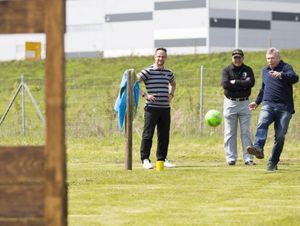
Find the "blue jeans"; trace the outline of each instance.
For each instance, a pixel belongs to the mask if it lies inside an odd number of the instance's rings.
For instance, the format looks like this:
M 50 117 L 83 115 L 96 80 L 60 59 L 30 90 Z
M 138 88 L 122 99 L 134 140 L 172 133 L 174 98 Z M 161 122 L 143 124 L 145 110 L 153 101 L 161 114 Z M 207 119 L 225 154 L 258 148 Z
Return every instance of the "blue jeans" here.
M 283 149 L 284 144 L 285 140 L 285 136 L 287 132 L 290 120 L 292 118 L 292 114 L 289 112 L 270 107 L 269 105 L 264 105 L 261 109 L 259 116 L 259 120 L 256 133 L 254 147 L 263 150 L 267 138 L 268 130 L 269 125 L 274 122 L 275 139 L 271 156 L 268 161 L 275 165 L 280 161 L 280 156 Z

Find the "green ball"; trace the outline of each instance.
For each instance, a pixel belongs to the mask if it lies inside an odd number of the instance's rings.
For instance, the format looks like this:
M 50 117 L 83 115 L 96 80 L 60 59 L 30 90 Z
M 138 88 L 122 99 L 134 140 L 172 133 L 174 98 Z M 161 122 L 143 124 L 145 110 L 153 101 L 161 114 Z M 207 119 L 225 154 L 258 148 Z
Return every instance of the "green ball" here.
M 206 113 L 205 117 L 205 121 L 208 126 L 215 127 L 219 126 L 222 122 L 222 117 L 219 111 L 215 110 L 210 110 Z

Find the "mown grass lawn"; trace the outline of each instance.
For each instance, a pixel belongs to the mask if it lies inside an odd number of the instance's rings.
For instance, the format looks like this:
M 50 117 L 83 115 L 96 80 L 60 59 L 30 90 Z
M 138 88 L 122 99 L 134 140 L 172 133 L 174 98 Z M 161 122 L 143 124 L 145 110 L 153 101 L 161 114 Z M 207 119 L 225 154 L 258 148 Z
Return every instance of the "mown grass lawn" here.
M 132 172 L 125 170 L 124 161 L 124 137 L 112 138 L 108 140 L 77 140 L 69 141 L 68 148 L 69 217 L 69 225 L 74 226 L 107 225 L 300 225 L 300 191 L 299 142 L 287 142 L 278 171 L 271 173 L 265 171 L 271 143 L 267 143 L 266 160 L 256 160 L 257 166 L 245 166 L 241 160 L 236 166 L 227 166 L 224 161 L 222 142 L 222 137 L 178 137 L 174 136 L 170 145 L 170 158 L 175 161 L 178 167 L 174 169 L 167 169 L 162 172 L 142 169 L 139 159 L 139 138 L 134 137 L 133 168 Z M 153 151 L 151 160 L 155 163 L 155 156 Z
M 269 174 L 265 170 L 273 139 L 271 136 L 266 146 L 266 159 L 257 161 L 257 166 L 248 167 L 241 161 L 234 167 L 227 166 L 224 160 L 222 126 L 214 130 L 204 126 L 205 136 L 199 136 L 199 95 L 200 65 L 204 65 L 204 111 L 215 108 L 222 110 L 223 92 L 219 84 L 221 71 L 230 61 L 230 52 L 214 54 L 202 54 L 182 56 L 169 56 L 167 64 L 176 74 L 177 88 L 172 108 L 172 134 L 168 157 L 179 167 L 161 172 L 154 170 L 147 171 L 141 168 L 139 157 L 140 137 L 135 133 L 140 133 L 143 123 L 142 103 L 134 123 L 133 171 L 126 171 L 124 165 L 125 137 L 117 135 L 116 119 L 113 105 L 118 93 L 121 76 L 126 69 L 135 68 L 137 72 L 153 62 L 153 57 L 127 57 L 107 59 L 79 59 L 66 61 L 66 126 L 68 189 L 68 220 L 70 226 L 127 225 L 238 225 L 289 225 L 300 225 L 300 158 L 299 123 L 299 82 L 294 89 L 296 112 L 291 123 L 278 171 Z M 20 81 L 20 75 L 24 74 L 32 92 L 44 113 L 44 61 L 31 62 L 23 61 L 0 62 L 0 92 L 1 96 L 0 109 L 3 114 Z M 27 137 L 22 137 L 21 98 L 14 104 L 0 130 L 0 145 L 20 144 L 25 145 L 44 144 L 44 128 L 36 116 L 36 111 L 29 102 L 27 106 Z M 254 68 L 257 81 L 251 99 L 255 98 L 260 87 L 260 71 L 265 63 L 265 51 L 261 52 L 246 52 L 246 63 Z M 292 65 L 299 74 L 300 50 L 282 50 L 282 55 L 284 60 Z M 253 123 L 256 127 L 258 110 L 253 115 Z M 153 143 L 152 160 L 155 164 L 155 147 Z

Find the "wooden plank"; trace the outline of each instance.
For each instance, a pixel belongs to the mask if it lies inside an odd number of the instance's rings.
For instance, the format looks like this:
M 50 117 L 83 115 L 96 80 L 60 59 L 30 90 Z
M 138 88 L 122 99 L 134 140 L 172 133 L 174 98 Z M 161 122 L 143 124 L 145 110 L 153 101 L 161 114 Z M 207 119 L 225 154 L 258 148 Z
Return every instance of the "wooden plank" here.
M 46 45 L 46 130 L 46 152 L 47 156 L 46 167 L 46 205 L 45 210 L 46 224 L 49 226 L 63 226 L 67 225 L 67 193 L 66 188 L 65 137 L 65 117 L 64 112 L 65 108 L 64 97 L 65 93 L 64 84 L 64 43 L 65 21 L 65 0 L 56 0 L 54 1 L 46 1 L 47 14 L 46 17 L 46 25 L 45 27 L 47 40 Z
M 44 180 L 45 174 L 44 166 L 45 160 L 44 146 L 24 146 L 8 147 L 0 146 L 0 184 L 6 183 L 28 181 L 39 181 Z
M 43 218 L 0 218 L 0 225 L 7 226 L 45 226 L 45 222 L 44 222 Z
M 44 203 L 45 185 L 44 181 L 39 183 L 30 183 L 12 184 L 6 185 L 0 184 L 0 217 L 40 217 L 44 216 Z
M 0 1 L 0 33 L 44 33 L 45 4 L 45 0 L 11 0 L 7 1 Z
M 38 217 L 40 218 L 44 216 L 44 206 L 45 184 L 45 157 L 44 146 L 0 146 L 0 220 L 0 225 L 6 225 L 13 224 L 15 222 L 19 222 L 19 217 Z M 13 217 L 18 219 L 14 220 L 8 220 L 10 223 L 1 224 L 5 217 Z M 42 221 L 38 220 L 39 224 Z

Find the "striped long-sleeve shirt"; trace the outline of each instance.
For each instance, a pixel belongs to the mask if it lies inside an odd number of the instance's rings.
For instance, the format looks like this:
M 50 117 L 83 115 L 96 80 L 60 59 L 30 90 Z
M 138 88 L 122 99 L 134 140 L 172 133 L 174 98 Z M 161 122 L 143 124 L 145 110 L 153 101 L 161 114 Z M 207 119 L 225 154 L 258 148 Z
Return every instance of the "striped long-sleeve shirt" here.
M 144 69 L 137 75 L 138 79 L 142 79 L 143 80 L 148 94 L 154 95 L 156 97 L 156 101 L 155 102 L 151 102 L 146 100 L 146 105 L 150 107 L 161 108 L 168 108 L 170 107 L 169 100 L 169 84 L 174 82 L 174 75 L 172 71 L 168 69 L 164 68 L 158 68 L 153 65 L 149 67 Z

